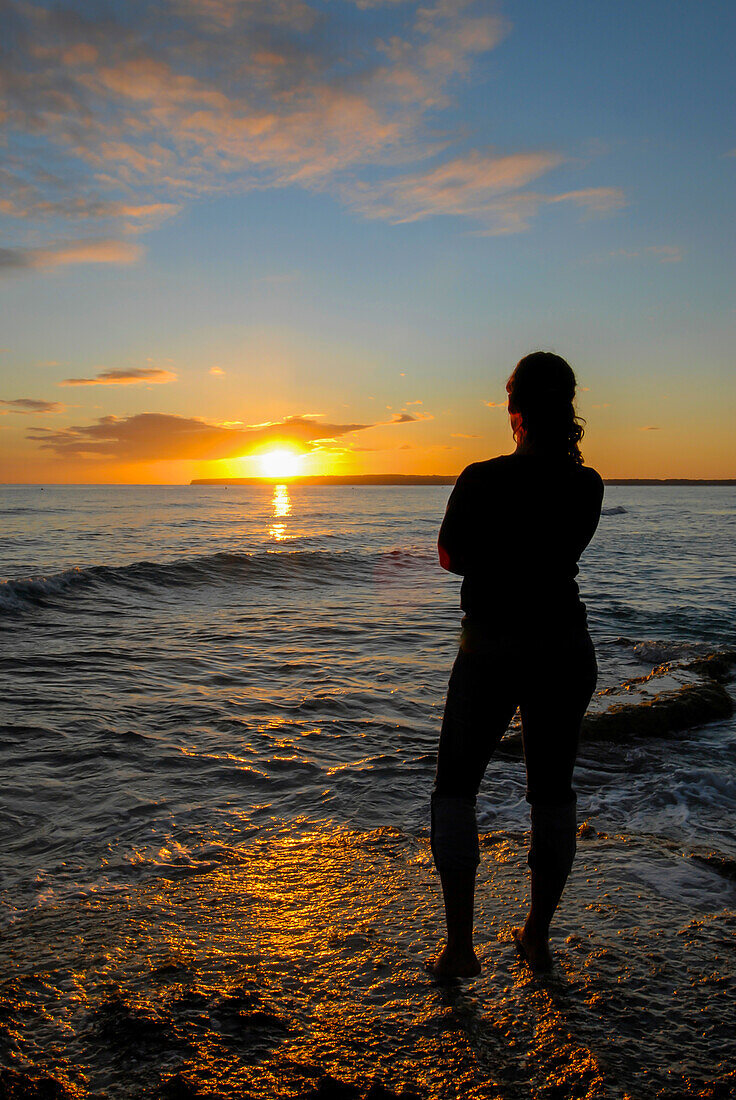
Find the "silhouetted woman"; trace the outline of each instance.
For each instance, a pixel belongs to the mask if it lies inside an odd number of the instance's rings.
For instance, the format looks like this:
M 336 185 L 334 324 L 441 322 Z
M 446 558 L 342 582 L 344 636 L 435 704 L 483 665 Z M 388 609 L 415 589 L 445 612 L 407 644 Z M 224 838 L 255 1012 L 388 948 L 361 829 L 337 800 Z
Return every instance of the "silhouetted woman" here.
M 524 927 L 513 932 L 518 948 L 535 971 L 550 968 L 549 928 L 573 863 L 576 846 L 575 796 L 572 780 L 581 723 L 596 684 L 597 666 L 576 581 L 578 559 L 597 529 L 604 487 L 596 471 L 585 466 L 578 446 L 584 432 L 574 411 L 575 375 L 566 361 L 553 353 L 535 352 L 521 359 L 507 383 L 509 413 L 516 452 L 467 466 L 451 493 L 438 541 L 441 566 L 463 576 L 461 604 L 464 614 L 460 648 L 450 678 L 439 746 L 436 780 L 432 796 L 432 852 L 442 882 L 447 924 L 447 945 L 429 967 L 435 977 L 472 976 L 481 969 L 473 947 L 474 888 L 479 849 L 475 810 L 476 795 L 489 761 L 518 706 L 521 714 L 527 777 L 527 800 L 531 806 L 531 908 Z

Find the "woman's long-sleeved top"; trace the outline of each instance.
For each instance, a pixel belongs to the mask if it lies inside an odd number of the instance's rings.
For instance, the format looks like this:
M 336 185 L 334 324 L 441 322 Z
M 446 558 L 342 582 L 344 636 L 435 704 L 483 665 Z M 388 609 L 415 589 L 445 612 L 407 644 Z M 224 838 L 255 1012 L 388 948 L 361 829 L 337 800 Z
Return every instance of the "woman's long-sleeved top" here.
M 510 629 L 549 628 L 555 630 L 585 626 L 585 608 L 580 599 L 576 579 L 579 559 L 598 526 L 603 495 L 603 483 L 596 470 L 564 460 L 532 455 L 511 454 L 469 465 L 459 477 L 451 495 L 439 536 L 440 562 L 444 568 L 463 576 L 461 607 L 469 617 L 493 628 Z

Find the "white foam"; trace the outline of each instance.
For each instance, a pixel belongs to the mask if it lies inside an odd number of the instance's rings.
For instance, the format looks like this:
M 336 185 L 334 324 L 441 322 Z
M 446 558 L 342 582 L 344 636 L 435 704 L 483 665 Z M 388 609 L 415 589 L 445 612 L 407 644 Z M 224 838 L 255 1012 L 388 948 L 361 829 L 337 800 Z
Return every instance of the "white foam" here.
M 718 909 L 732 904 L 736 890 L 730 881 L 712 870 L 672 854 L 656 859 L 648 852 L 646 857 L 636 856 L 626 860 L 626 869 L 632 878 L 652 888 L 664 898 L 699 907 L 705 906 L 709 909 Z

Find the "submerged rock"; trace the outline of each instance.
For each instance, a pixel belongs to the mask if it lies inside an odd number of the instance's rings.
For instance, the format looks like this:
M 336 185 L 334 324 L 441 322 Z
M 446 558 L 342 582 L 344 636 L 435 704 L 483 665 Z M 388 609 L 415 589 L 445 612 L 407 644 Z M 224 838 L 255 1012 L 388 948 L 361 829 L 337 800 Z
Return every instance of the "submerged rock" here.
M 167 1025 L 167 1021 L 148 1005 L 142 1006 L 133 1003 L 120 993 L 116 993 L 101 1003 L 97 1008 L 94 1014 L 101 1032 L 107 1040 L 119 1045 L 133 1044 L 158 1038 Z
M 733 703 L 726 689 L 717 681 L 703 681 L 683 686 L 673 691 L 665 691 L 650 698 L 641 697 L 638 702 L 615 704 L 605 711 L 586 715 L 583 723 L 582 738 L 589 741 L 604 740 L 616 741 L 639 737 L 666 737 L 678 732 L 729 717 L 733 711 Z
M 11 1068 L 1 1068 L 0 1073 L 0 1100 L 73 1100 L 78 1094 L 63 1083 L 53 1077 L 41 1074 L 32 1074 L 28 1072 L 15 1070 Z
M 355 1085 L 341 1081 L 328 1074 L 319 1079 L 316 1086 L 299 1095 L 298 1100 L 357 1100 L 360 1096 L 360 1091 Z
M 180 1072 L 177 1072 L 163 1082 L 159 1091 L 159 1100 L 190 1100 L 201 1095 L 197 1086 Z
M 420 1094 L 406 1088 L 397 1093 L 380 1082 L 376 1081 L 371 1086 L 365 1096 L 365 1100 L 422 1100 Z

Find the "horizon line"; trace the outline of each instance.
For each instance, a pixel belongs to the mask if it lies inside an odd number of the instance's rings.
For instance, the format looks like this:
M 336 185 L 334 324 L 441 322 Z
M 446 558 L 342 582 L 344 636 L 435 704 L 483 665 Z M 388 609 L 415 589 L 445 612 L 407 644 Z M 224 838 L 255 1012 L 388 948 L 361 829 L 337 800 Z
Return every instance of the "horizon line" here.
M 258 476 L 247 478 L 197 478 L 181 482 L 72 482 L 60 481 L 16 482 L 0 482 L 0 487 L 56 487 L 60 486 L 99 487 L 152 487 L 237 486 L 242 485 L 251 486 L 288 484 L 349 486 L 372 485 L 376 486 L 429 485 L 454 485 L 459 474 L 356 474 L 352 475 L 298 475 L 287 477 Z M 637 485 L 657 485 L 736 486 L 736 478 L 646 478 L 626 478 L 602 477 L 604 484 L 616 486 Z

